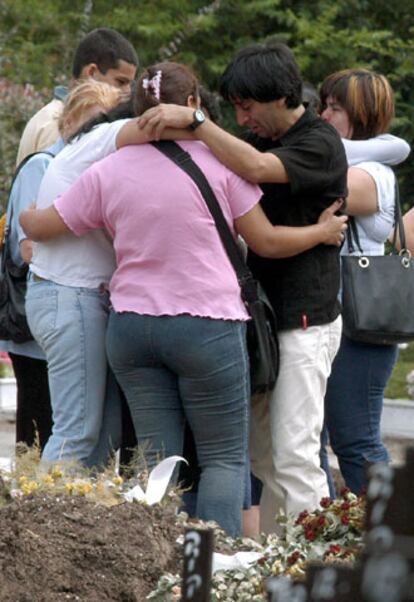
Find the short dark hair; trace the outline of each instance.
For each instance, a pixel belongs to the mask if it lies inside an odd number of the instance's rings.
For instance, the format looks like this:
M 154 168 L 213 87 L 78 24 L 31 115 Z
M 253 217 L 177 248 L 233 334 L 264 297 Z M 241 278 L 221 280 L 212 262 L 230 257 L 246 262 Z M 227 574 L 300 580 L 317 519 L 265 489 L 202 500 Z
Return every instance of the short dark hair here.
M 136 52 L 131 43 L 117 31 L 109 28 L 98 28 L 86 34 L 79 44 L 75 52 L 73 63 L 72 72 L 75 79 L 79 78 L 83 68 L 90 63 L 95 63 L 98 67 L 100 71 L 104 74 L 110 69 L 117 68 L 120 60 L 122 60 L 138 67 L 138 57 Z
M 268 45 L 260 44 L 251 45 L 238 52 L 221 77 L 219 83 L 219 90 L 224 99 L 229 101 L 251 99 L 261 102 L 268 102 L 286 97 L 287 108 L 296 108 L 302 103 L 302 79 L 298 65 L 291 50 L 284 43 L 273 43 Z

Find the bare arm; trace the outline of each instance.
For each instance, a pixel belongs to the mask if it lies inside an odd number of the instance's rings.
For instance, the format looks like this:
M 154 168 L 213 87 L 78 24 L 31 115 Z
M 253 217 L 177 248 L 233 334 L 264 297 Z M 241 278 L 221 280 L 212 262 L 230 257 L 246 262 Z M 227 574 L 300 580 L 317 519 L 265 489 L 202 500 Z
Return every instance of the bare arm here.
M 30 263 L 32 259 L 33 247 L 32 241 L 28 239 L 25 239 L 20 242 L 19 248 L 20 250 L 20 254 L 23 260 L 26 264 Z
M 270 182 L 287 183 L 289 180 L 283 164 L 277 156 L 271 153 L 262 153 L 249 144 L 237 138 L 219 127 L 210 120 L 207 120 L 194 131 L 195 137 L 206 144 L 221 163 L 238 175 L 253 183 Z M 194 109 L 188 107 L 169 104 L 161 104 L 146 111 L 140 118 L 138 125 L 149 138 L 157 140 L 166 136 L 164 130 L 168 127 L 182 129 L 192 124 Z
M 378 210 L 378 204 L 377 191 L 374 179 L 367 171 L 354 167 L 348 168 L 348 194 L 346 208 L 346 212 L 350 215 L 361 216 L 375 214 Z
M 236 230 L 254 252 L 264 257 L 273 258 L 280 258 L 294 256 L 320 244 L 334 245 L 339 246 L 343 240 L 343 234 L 346 229 L 346 216 L 335 216 L 334 213 L 341 207 L 341 201 L 337 201 L 322 213 L 317 224 L 303 227 L 274 226 L 270 223 L 259 204 L 243 216 L 235 220 Z
M 28 238 L 33 241 L 38 242 L 47 241 L 70 231 L 61 217 L 53 205 L 44 209 L 35 209 L 33 208 L 27 209 L 20 213 L 19 219 L 20 224 Z
M 403 219 L 406 238 L 406 242 L 408 250 L 414 255 L 414 206 L 404 215 Z
M 135 119 L 132 119 L 123 125 L 117 135 L 116 142 L 116 146 L 118 149 L 127 145 L 142 144 L 150 142 L 156 138 L 150 135 L 149 130 L 140 128 L 139 124 L 140 118 Z M 194 135 L 190 130 L 167 128 L 162 132 L 161 139 L 176 140 L 195 139 Z
M 404 228 L 406 240 L 406 246 L 413 256 L 414 254 L 414 207 L 412 207 L 403 217 Z M 400 240 L 398 235 L 396 241 L 396 246 L 399 251 L 401 249 L 401 245 Z M 389 242 L 393 243 L 394 233 L 394 228 L 388 238 Z

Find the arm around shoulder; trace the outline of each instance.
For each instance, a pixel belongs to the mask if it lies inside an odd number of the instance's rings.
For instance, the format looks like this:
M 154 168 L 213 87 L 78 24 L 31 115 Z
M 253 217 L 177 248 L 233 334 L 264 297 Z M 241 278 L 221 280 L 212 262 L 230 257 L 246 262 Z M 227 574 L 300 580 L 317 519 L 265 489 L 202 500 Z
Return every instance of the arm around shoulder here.
M 140 118 L 134 118 L 125 123 L 117 134 L 116 143 L 117 150 L 118 149 L 129 145 L 142 144 L 148 143 L 156 139 L 155 135 L 148 129 L 144 129 L 139 126 Z M 194 135 L 188 130 L 184 129 L 180 130 L 167 127 L 167 128 L 163 130 L 159 138 L 165 140 L 174 140 L 195 139 Z
M 285 183 L 289 182 L 288 176 L 282 161 L 274 154 L 270 152 L 263 152 L 259 151 L 249 144 L 239 139 L 208 120 L 196 130 L 196 137 L 206 144 L 221 163 L 238 175 L 253 183 L 257 184 L 266 182 Z
M 36 242 L 42 242 L 50 240 L 60 235 L 70 231 L 54 206 L 53 205 L 44 209 L 38 209 L 30 208 L 21 212 L 19 218 L 20 224 L 28 238 Z
M 322 213 L 317 224 L 302 227 L 274 226 L 270 223 L 259 204 L 244 215 L 235 220 L 236 229 L 251 249 L 259 255 L 269 258 L 286 258 L 302 253 L 320 244 L 334 245 L 338 246 L 342 243 L 347 220 L 347 216 L 336 216 L 335 212 L 340 208 L 342 202 L 336 201 Z
M 388 134 L 383 134 L 367 140 L 361 140 L 341 139 L 344 145 L 348 163 L 350 166 L 355 165 L 364 161 L 376 161 L 388 165 L 396 165 L 402 163 L 408 156 L 411 150 L 410 146 L 404 139 Z
M 253 183 L 272 182 L 285 183 L 289 181 L 286 171 L 282 162 L 275 154 L 268 152 L 260 152 L 251 145 L 230 134 L 211 121 L 207 119 L 192 132 L 189 128 L 193 122 L 194 109 L 186 106 L 180 106 L 169 104 L 161 104 L 146 111 L 139 119 L 138 127 L 145 132 L 149 139 L 153 140 L 166 139 L 191 139 L 195 138 L 205 143 L 221 163 L 238 175 Z M 168 128 L 179 128 L 174 130 Z

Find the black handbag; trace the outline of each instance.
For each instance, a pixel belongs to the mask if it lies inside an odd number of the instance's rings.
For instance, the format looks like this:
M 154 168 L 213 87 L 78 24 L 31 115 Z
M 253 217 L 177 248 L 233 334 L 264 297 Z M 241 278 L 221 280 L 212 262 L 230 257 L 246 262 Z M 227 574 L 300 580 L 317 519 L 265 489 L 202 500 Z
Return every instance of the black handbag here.
M 4 239 L 0 253 L 0 340 L 10 340 L 16 343 L 23 343 L 33 339 L 27 322 L 25 308 L 25 300 L 27 281 L 28 266 L 25 264 L 21 266 L 16 265 L 12 258 L 10 248 L 10 224 L 12 223 L 13 211 L 13 205 L 11 204 L 7 223 L 5 228 Z M 9 198 L 12 188 L 17 176 L 22 168 L 37 152 L 29 155 L 21 162 L 16 170 L 10 187 Z M 40 151 L 52 156 L 55 156 L 52 153 L 45 151 Z
M 214 219 L 224 247 L 236 273 L 241 290 L 241 296 L 251 318 L 247 324 L 247 345 L 250 363 L 251 393 L 272 391 L 275 385 L 279 368 L 279 350 L 277 337 L 276 320 L 272 307 L 262 287 L 254 279 L 242 256 L 241 252 L 225 219 L 220 206 L 208 182 L 203 173 L 187 152 L 174 142 L 170 141 L 152 142 L 153 146 L 173 161 L 195 181 Z
M 361 247 L 355 220 L 350 218 L 347 232 L 349 252 L 353 253 L 357 250 L 358 255 L 342 256 L 343 316 L 343 327 L 345 336 L 356 341 L 380 345 L 397 344 L 414 340 L 414 264 L 410 252 L 406 249 L 405 234 L 401 211 L 398 186 L 396 181 L 395 192 L 395 225 L 393 250 L 389 255 L 373 256 L 365 255 Z M 401 250 L 399 254 L 395 249 L 396 236 L 399 235 Z

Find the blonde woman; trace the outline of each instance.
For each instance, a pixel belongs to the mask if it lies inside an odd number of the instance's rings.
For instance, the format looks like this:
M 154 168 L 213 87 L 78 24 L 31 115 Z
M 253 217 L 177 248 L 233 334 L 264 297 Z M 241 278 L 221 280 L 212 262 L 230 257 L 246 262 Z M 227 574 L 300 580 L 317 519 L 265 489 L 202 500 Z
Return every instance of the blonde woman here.
M 19 213 L 30 205 L 37 197 L 42 179 L 51 161 L 63 148 L 68 137 L 86 120 L 99 111 L 106 111 L 119 101 L 120 93 L 108 86 L 101 86 L 98 90 L 88 82 L 74 87 L 65 104 L 59 122 L 60 137 L 55 143 L 44 151 L 37 153 L 23 165 L 16 178 L 10 194 L 7 211 L 8 221 L 12 210 L 12 219 L 9 225 L 12 257 L 17 266 L 30 263 L 32 255 L 32 243 L 27 238 L 20 226 L 18 220 Z M 44 353 L 35 340 L 18 344 L 11 341 L 0 341 L 0 349 L 10 354 L 17 383 L 16 442 L 32 446 L 37 439 L 42 451 L 52 431 L 52 416 L 49 391 L 47 365 Z
M 102 230 L 80 240 L 70 235 L 63 237 L 58 244 L 46 243 L 34 245 L 26 304 L 29 325 L 35 339 L 46 357 L 54 427 L 41 456 L 43 460 L 54 461 L 61 459 L 77 460 L 88 465 L 90 456 L 98 442 L 105 411 L 109 411 L 106 422 L 110 423 L 111 433 L 106 435 L 98 451 L 90 461 L 93 465 L 105 463 L 111 445 L 116 447 L 120 434 L 120 415 L 118 391 L 113 379 L 107 377 L 107 365 L 104 346 L 104 337 L 109 305 L 107 286 L 114 267 L 112 242 Z M 115 149 L 116 126 L 107 128 L 106 137 L 96 144 L 74 151 L 74 142 L 68 143 L 50 165 L 41 183 L 37 196 L 38 207 L 45 207 L 68 187 L 88 164 Z M 74 88 L 67 99 L 64 112 L 59 125 L 64 139 L 68 139 L 85 121 L 118 105 L 124 97 L 120 90 L 105 83 L 87 80 Z

